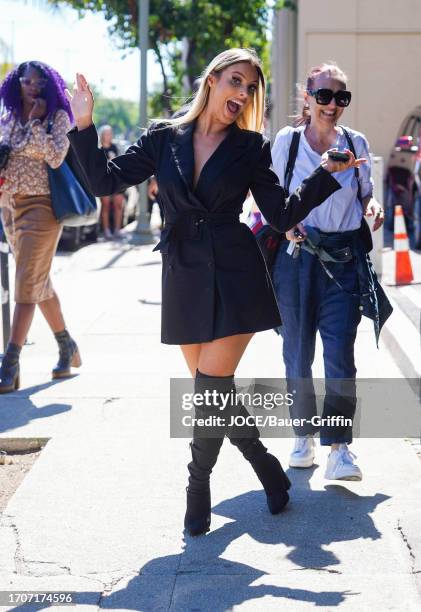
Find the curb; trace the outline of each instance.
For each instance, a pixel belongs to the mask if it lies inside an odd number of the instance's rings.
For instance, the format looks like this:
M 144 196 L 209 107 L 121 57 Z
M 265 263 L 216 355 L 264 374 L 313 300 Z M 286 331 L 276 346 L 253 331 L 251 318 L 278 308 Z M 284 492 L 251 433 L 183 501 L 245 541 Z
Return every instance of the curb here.
M 50 438 L 0 438 L 0 451 L 4 451 L 7 453 L 21 452 L 36 451 L 40 450 L 45 447 L 48 442 Z
M 405 378 L 412 378 L 419 379 L 421 375 L 421 371 L 418 366 L 421 362 L 421 354 L 420 331 L 416 329 L 408 315 L 398 302 L 392 295 L 387 295 L 390 301 L 394 310 L 390 318 L 384 326 L 381 333 L 381 337 L 390 354 Z M 403 335 L 406 340 L 404 347 L 401 341 Z

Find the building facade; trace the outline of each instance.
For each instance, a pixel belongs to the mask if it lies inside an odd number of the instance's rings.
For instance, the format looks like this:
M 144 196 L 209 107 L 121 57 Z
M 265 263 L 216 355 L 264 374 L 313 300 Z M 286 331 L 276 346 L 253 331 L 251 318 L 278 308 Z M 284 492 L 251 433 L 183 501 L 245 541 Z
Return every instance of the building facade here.
M 409 111 L 421 103 L 421 0 L 349 0 L 345 3 L 334 0 L 297 0 L 297 11 L 286 9 L 277 12 L 274 20 L 273 69 L 273 94 L 272 135 L 285 124 L 290 123 L 296 95 L 295 83 L 304 81 L 309 68 L 327 60 L 335 60 L 348 76 L 353 98 L 350 106 L 343 115 L 343 123 L 365 133 L 369 140 L 373 152 L 387 160 L 401 123 Z

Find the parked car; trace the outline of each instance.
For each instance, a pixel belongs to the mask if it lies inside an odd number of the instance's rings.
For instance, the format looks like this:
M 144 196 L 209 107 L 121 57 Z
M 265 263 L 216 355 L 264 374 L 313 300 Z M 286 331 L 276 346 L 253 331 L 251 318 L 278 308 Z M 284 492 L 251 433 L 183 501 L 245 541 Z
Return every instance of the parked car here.
M 96 242 L 102 230 L 100 217 L 101 205 L 100 199 L 96 198 L 98 209 L 98 218 L 96 222 L 89 225 L 78 227 L 64 227 L 60 241 L 59 248 L 64 250 L 75 251 L 85 242 Z M 123 227 L 135 220 L 136 216 L 138 200 L 138 191 L 136 187 L 129 187 L 124 193 L 125 201 L 122 224 Z M 120 138 L 116 138 L 115 141 L 120 152 L 126 151 L 128 147 L 132 144 L 130 141 Z M 113 227 L 112 208 L 111 210 L 111 228 Z
M 385 209 L 385 225 L 386 229 L 393 231 L 394 219 L 394 206 L 400 203 L 403 208 L 407 230 L 412 248 L 421 249 L 421 104 L 407 114 L 401 126 L 394 146 L 391 151 L 386 170 Z
M 96 220 L 90 224 L 77 227 L 64 226 L 63 229 L 59 244 L 59 248 L 63 250 L 76 251 L 81 246 L 82 242 L 96 242 L 100 231 L 100 220 L 101 202 L 99 198 L 96 198 L 98 213 Z
M 64 227 L 60 241 L 59 246 L 62 250 L 75 251 L 84 243 L 91 242 L 96 242 L 102 230 L 100 217 L 101 205 L 100 199 L 96 197 L 98 208 L 98 218 L 96 222 L 88 225 L 77 227 Z M 134 186 L 128 188 L 124 193 L 125 202 L 123 212 L 122 227 L 124 227 L 136 219 L 136 215 L 138 202 L 138 189 Z M 111 208 L 110 215 L 110 223 L 112 229 L 113 227 L 113 217 Z

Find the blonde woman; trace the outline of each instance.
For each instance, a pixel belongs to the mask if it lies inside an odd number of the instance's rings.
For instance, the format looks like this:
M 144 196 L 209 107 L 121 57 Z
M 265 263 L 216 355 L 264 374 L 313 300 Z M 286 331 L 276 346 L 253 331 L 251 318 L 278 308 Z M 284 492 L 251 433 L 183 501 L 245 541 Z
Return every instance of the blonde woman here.
M 221 415 L 218 398 L 232 390 L 234 374 L 243 353 L 255 332 L 269 329 L 280 324 L 279 312 L 263 259 L 253 235 L 246 225 L 238 221 L 249 188 L 270 223 L 280 231 L 286 231 L 340 187 L 329 173 L 361 163 L 352 157 L 346 165 L 325 160 L 288 200 L 271 167 L 270 144 L 262 135 L 265 92 L 265 81 L 259 60 L 254 52 L 246 49 L 230 49 L 214 58 L 204 72 L 199 88 L 189 109 L 183 116 L 151 127 L 125 154 L 107 163 L 102 153 L 97 150 L 97 135 L 92 121 L 93 99 L 87 82 L 81 74 L 77 74 L 73 97 L 68 93 L 76 124 L 69 137 L 95 193 L 102 197 L 126 186 L 138 184 L 154 174 L 157 179 L 166 222 L 158 248 L 162 255 L 162 343 L 179 345 L 195 382 L 195 393 L 213 392 L 214 403 L 206 408 L 196 405 L 196 416 Z M 184 527 L 193 536 L 209 531 L 211 512 L 209 478 L 216 461 L 225 433 L 252 465 L 265 490 L 269 509 L 274 514 L 280 512 L 289 499 L 287 491 L 290 484 L 279 462 L 261 443 L 256 425 L 226 431 L 222 426 L 211 431 L 196 426 L 191 446 L 192 460 L 188 467 L 190 474 Z M 245 407 L 239 405 L 229 407 L 233 412 L 244 415 Z

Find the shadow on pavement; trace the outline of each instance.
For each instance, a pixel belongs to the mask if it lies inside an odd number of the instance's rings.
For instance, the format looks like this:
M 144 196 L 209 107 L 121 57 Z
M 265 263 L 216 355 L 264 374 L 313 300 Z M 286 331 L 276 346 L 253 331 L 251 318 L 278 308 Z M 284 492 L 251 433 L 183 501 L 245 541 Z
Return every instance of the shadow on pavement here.
M 27 387 L 19 391 L 0 396 L 0 433 L 8 432 L 15 428 L 21 427 L 36 419 L 45 418 L 66 412 L 72 409 L 71 404 L 57 403 L 53 403 L 38 407 L 34 404 L 30 398 L 33 395 L 65 380 L 66 379 L 50 381 L 39 385 Z
M 340 561 L 333 552 L 322 548 L 334 542 L 350 541 L 361 538 L 375 540 L 382 537 L 369 516 L 379 504 L 390 498 L 386 495 L 360 496 L 341 485 L 327 485 L 325 491 L 311 491 L 309 481 L 315 468 L 307 470 L 288 470 L 293 482 L 291 503 L 281 515 L 273 516 L 267 513 L 263 491 L 251 491 L 222 502 L 213 508 L 213 513 L 229 518 L 231 521 L 203 536 L 195 538 L 185 535 L 185 546 L 182 554 L 169 555 L 153 559 L 141 568 L 138 575 L 131 579 L 124 588 L 111 593 L 80 592 L 75 594 L 76 604 L 99 605 L 100 609 L 136 610 L 146 612 L 169 610 L 176 612 L 195 610 L 202 612 L 225 612 L 245 602 L 269 596 L 279 599 L 279 610 L 288 600 L 306 602 L 325 609 L 338 606 L 347 599 L 360 594 L 354 590 L 312 590 L 305 587 L 309 574 L 302 574 L 303 588 L 267 584 L 253 585 L 255 581 L 265 576 L 282 576 L 287 585 L 289 576 L 294 576 L 294 570 L 315 570 L 341 575 Z M 266 546 L 285 546 L 291 549 L 285 557 L 298 567 L 286 570 L 284 562 L 284 548 L 280 548 L 280 563 L 277 569 L 274 552 L 264 548 L 255 563 L 264 566 L 268 559 L 271 566 L 271 574 L 257 567 L 223 557 L 228 547 L 244 536 Z M 49 606 L 33 604 L 31 610 L 39 610 Z M 13 610 L 29 610 L 24 606 L 17 606 Z M 353 578 L 351 574 L 348 580 L 352 588 Z M 326 569 L 334 564 L 335 569 Z

